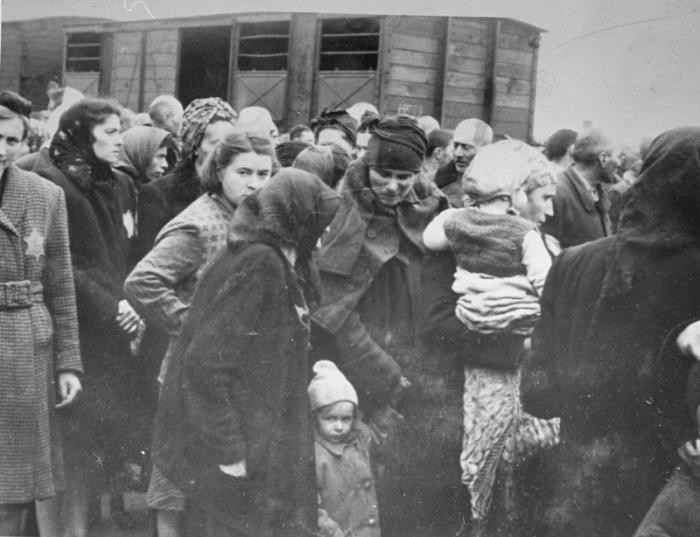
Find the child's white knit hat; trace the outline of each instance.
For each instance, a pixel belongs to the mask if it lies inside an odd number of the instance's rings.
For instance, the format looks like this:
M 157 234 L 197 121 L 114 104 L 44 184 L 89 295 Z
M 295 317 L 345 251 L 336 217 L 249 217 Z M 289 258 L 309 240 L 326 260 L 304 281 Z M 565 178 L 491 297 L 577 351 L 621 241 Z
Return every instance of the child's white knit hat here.
M 312 412 L 320 408 L 341 401 L 349 401 L 358 406 L 358 398 L 355 389 L 333 362 L 325 360 L 322 360 L 315 363 L 313 367 L 313 371 L 315 375 L 309 385 L 308 390 Z

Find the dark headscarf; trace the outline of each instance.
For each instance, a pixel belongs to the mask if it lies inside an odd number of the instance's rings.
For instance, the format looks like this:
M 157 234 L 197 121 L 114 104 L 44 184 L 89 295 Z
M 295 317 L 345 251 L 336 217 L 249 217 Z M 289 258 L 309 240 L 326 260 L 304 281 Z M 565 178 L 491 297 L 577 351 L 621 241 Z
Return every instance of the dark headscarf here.
M 689 245 L 700 243 L 700 127 L 686 127 L 673 129 L 662 134 L 653 141 L 642 166 L 640 180 L 629 190 L 628 199 L 621 213 L 618 234 L 623 241 L 632 248 L 671 254 Z
M 207 126 L 211 123 L 218 120 L 225 121 L 229 121 L 234 124 L 238 116 L 234 109 L 226 102 L 216 96 L 211 98 L 195 99 L 184 109 L 181 133 L 182 145 L 181 160 L 186 161 L 192 161 L 194 158 L 194 153 L 200 144 Z
M 414 118 L 402 115 L 383 119 L 376 126 L 369 141 L 366 156 L 368 164 L 373 168 L 386 168 L 416 172 L 420 170 L 427 147 L 427 139 L 423 131 L 418 125 Z
M 311 121 L 311 126 L 316 136 L 321 131 L 327 128 L 334 128 L 341 131 L 352 145 L 355 146 L 357 137 L 357 122 L 343 109 L 330 110 L 324 109 L 319 116 Z
M 237 210 L 232 221 L 228 238 L 229 248 L 232 252 L 240 245 L 247 242 L 262 242 L 279 248 L 286 247 L 295 248 L 297 253 L 296 269 L 300 278 L 305 284 L 305 293 L 310 300 L 318 299 L 318 278 L 311 266 L 311 256 L 316 243 L 332 220 L 340 205 L 340 196 L 313 174 L 292 168 L 287 168 L 280 171 L 274 178 L 253 194 L 245 198 Z
M 647 270 L 649 260 L 672 255 L 700 243 L 700 128 L 686 127 L 667 131 L 655 139 L 644 162 L 640 179 L 628 192 L 629 196 L 621 214 L 616 237 L 618 242 L 615 257 L 603 282 L 602 296 L 614 296 L 623 294 L 632 289 L 637 279 L 637 273 Z
M 171 136 L 169 132 L 162 129 L 150 126 L 134 126 L 123 133 L 123 145 L 121 155 L 121 164 L 126 170 L 135 180 L 139 186 L 149 181 L 146 175 L 146 171 L 150 164 L 156 152 L 163 144 L 166 139 Z
M 59 121 L 58 129 L 53 138 L 49 150 L 51 159 L 64 175 L 85 189 L 94 183 L 99 184 L 110 183 L 114 182 L 114 175 L 109 163 L 100 160 L 94 155 L 92 130 L 95 125 L 94 115 L 96 110 L 103 109 L 109 113 L 110 105 L 101 101 L 92 99 L 84 99 L 79 101 L 64 112 Z M 118 112 L 115 108 L 113 114 L 118 116 Z

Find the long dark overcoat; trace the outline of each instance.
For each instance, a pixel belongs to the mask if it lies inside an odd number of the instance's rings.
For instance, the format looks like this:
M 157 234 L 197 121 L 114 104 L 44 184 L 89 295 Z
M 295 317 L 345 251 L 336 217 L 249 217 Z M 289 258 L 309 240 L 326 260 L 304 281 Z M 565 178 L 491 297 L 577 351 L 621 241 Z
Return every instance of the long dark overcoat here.
M 64 196 L 61 189 L 36 175 L 10 165 L 6 172 L 6 184 L 0 209 L 0 503 L 21 503 L 53 496 L 56 489 L 65 488 L 62 463 L 60 437 L 54 414 L 56 396 L 55 374 L 62 370 L 81 372 L 75 295 L 68 240 L 68 229 Z
M 566 250 L 555 260 L 543 291 L 541 320 L 533 336 L 533 355 L 524 367 L 522 392 L 525 410 L 542 417 L 561 416 L 561 445 L 550 464 L 551 491 L 539 495 L 543 528 L 535 528 L 535 536 L 616 537 L 632 534 L 676 464 L 676 448 L 696 432 L 686 409 L 685 395 L 691 358 L 679 356 L 675 340 L 680 330 L 700 316 L 700 128 L 681 128 L 662 134 L 652 143 L 639 182 L 632 187 L 621 217 L 617 235 Z
M 308 259 L 310 251 L 337 208 L 337 195 L 311 174 L 296 170 L 283 172 L 254 195 L 246 199 L 234 216 L 229 244 L 213 261 L 201 278 L 179 336 L 175 342 L 160 397 L 155 429 L 154 462 L 165 476 L 185 490 L 189 500 L 211 520 L 231 529 L 231 534 L 255 536 L 296 537 L 316 535 L 317 502 L 313 461 L 313 430 L 306 388 L 309 380 L 308 348 L 309 338 L 304 296 L 297 275 L 283 254 L 280 245 L 294 246 L 301 260 Z M 246 460 L 247 478 L 231 477 L 219 470 L 219 465 L 227 465 Z M 323 215 L 321 206 L 329 207 Z
M 66 439 L 96 453 L 103 462 L 115 464 L 147 447 L 150 420 L 141 420 L 143 403 L 141 399 L 149 388 L 145 383 L 144 364 L 130 357 L 129 340 L 119 329 L 116 320 L 119 302 L 125 298 L 122 287 L 130 266 L 132 243 L 130 237 L 134 218 L 129 209 L 129 193 L 132 187 L 130 179 L 122 173 L 114 172 L 112 181 L 96 183 L 90 176 L 67 176 L 52 161 L 48 151 L 42 150 L 34 165 L 34 172 L 63 188 L 66 200 L 71 253 L 77 301 L 81 351 L 85 370 L 84 391 L 80 401 L 66 412 L 69 418 Z

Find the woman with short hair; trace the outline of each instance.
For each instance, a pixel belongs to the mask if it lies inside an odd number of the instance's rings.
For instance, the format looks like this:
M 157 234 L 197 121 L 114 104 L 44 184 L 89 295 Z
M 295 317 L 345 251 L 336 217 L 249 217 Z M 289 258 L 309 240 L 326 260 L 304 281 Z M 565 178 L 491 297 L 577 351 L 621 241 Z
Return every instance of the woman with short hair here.
M 235 131 L 218 145 L 203 171 L 201 182 L 204 193 L 164 227 L 158 235 L 154 246 L 148 255 L 139 262 L 127 279 L 124 286 L 126 294 L 146 321 L 169 334 L 172 342 L 161 366 L 161 379 L 170 359 L 173 340 L 179 331 L 196 285 L 207 263 L 225 243 L 230 220 L 242 200 L 263 185 L 271 177 L 274 151 L 269 139 L 245 135 L 242 131 Z M 182 535 L 181 520 L 185 504 L 184 495 L 164 478 L 156 466 L 152 475 L 148 498 L 149 506 L 158 510 L 157 521 L 160 536 Z

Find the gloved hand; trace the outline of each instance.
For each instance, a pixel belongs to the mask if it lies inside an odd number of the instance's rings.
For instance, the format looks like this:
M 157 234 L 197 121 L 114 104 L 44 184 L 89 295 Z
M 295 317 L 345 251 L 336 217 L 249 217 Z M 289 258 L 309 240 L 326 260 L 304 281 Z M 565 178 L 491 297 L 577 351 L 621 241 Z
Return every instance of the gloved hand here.
M 382 444 L 388 441 L 395 436 L 397 426 L 400 421 L 404 419 L 402 415 L 396 411 L 393 407 L 387 405 L 372 413 L 370 418 L 368 424 L 372 431 L 373 440 L 378 444 Z

